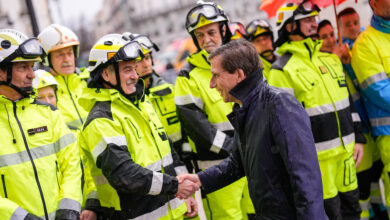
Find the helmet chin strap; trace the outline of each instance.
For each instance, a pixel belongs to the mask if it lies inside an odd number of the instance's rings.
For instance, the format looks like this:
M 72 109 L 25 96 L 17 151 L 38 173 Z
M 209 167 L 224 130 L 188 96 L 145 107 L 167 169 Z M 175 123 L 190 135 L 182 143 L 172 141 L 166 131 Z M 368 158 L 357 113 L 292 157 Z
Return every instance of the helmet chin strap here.
M 11 83 L 12 79 L 12 75 L 13 63 L 10 63 L 10 64 L 7 69 L 7 77 L 6 82 L 4 81 L 0 81 L 0 85 L 4 85 L 8 86 L 14 90 L 18 93 L 24 98 L 34 94 L 34 91 L 32 86 L 26 87 L 21 87 L 23 88 L 18 87 L 15 85 Z

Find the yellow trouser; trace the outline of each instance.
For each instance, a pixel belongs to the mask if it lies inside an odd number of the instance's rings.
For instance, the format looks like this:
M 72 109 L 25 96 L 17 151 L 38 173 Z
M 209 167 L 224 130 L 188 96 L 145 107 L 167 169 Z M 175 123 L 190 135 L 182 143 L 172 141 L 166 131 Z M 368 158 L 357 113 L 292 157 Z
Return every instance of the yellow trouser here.
M 354 159 L 353 158 L 353 153 L 346 153 L 341 154 L 334 157 L 323 160 L 319 160 L 319 162 L 321 173 L 323 185 L 323 189 L 324 199 L 332 198 L 338 195 L 338 192 L 346 192 L 354 190 L 357 188 L 357 179 Z
M 207 198 L 203 198 L 203 204 L 207 219 L 220 220 L 236 220 L 243 219 L 243 212 L 241 209 L 241 201 L 243 194 L 244 189 L 247 184 L 246 178 L 241 178 L 241 179 L 223 188 L 209 194 L 207 194 Z
M 390 206 L 390 180 L 389 176 L 390 170 L 390 135 L 383 135 L 385 136 L 380 136 L 376 139 L 376 143 L 379 149 L 381 157 L 381 159 L 384 165 L 384 173 L 381 177 L 384 183 L 385 189 L 385 196 L 386 204 L 389 208 Z

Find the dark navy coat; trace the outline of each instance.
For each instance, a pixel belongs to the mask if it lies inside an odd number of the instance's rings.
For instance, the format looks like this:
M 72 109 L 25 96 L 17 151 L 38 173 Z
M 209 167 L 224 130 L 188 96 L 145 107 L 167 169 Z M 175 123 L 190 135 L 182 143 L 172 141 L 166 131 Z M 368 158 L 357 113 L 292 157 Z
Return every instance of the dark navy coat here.
M 235 129 L 235 136 L 236 146 L 231 155 L 218 165 L 198 173 L 204 190 L 209 193 L 229 184 L 242 177 L 247 176 L 250 195 L 256 211 L 257 219 L 275 219 L 279 220 L 290 219 L 320 220 L 327 219 L 323 204 L 322 181 L 313 137 L 309 118 L 305 110 L 293 96 L 267 84 L 263 79 L 260 70 L 250 75 L 231 90 L 230 94 L 242 101 L 242 107 L 236 104 L 232 112 L 228 117 Z

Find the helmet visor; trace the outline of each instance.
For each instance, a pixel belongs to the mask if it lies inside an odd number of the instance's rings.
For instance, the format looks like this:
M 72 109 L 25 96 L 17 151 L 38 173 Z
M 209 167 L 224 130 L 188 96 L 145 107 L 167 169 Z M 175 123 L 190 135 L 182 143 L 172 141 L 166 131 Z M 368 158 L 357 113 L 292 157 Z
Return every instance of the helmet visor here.
M 243 36 L 243 34 L 244 36 L 246 32 L 244 27 L 243 24 L 236 22 L 232 23 L 229 26 L 229 28 L 232 33 L 232 35 L 236 35 L 237 33 L 237 32 Z
M 304 1 L 304 2 L 300 4 L 296 10 L 295 9 L 294 13 L 297 14 L 307 15 L 315 11 L 318 12 L 320 11 L 319 7 L 311 2 L 312 1 Z
M 139 35 L 132 39 L 132 40 L 137 42 L 143 47 L 148 50 L 151 50 L 153 48 L 157 51 L 159 51 L 159 49 L 147 36 L 143 35 Z
M 197 25 L 200 19 L 201 15 L 207 19 L 212 19 L 217 17 L 220 13 L 218 9 L 213 5 L 207 5 L 200 5 L 194 8 L 188 13 L 187 18 L 187 22 L 186 20 L 187 26 L 194 27 Z
M 20 44 L 18 48 L 1 62 L 0 61 L 0 65 L 4 65 L 10 62 L 16 58 L 21 57 L 25 59 L 34 59 L 39 57 L 43 55 L 43 50 L 39 42 L 36 38 L 31 38 Z
M 134 41 L 132 41 L 122 46 L 119 50 L 114 56 L 112 61 L 114 62 L 125 61 L 135 60 L 138 58 L 142 58 L 144 55 L 142 51 L 141 47 L 138 42 Z
M 260 20 L 254 20 L 248 25 L 246 30 L 248 35 L 253 35 L 258 33 L 256 32 L 261 32 L 262 33 L 267 32 L 271 32 L 271 28 L 269 24 L 267 22 Z M 259 31 L 258 30 L 259 28 Z M 261 31 L 262 30 L 264 31 Z

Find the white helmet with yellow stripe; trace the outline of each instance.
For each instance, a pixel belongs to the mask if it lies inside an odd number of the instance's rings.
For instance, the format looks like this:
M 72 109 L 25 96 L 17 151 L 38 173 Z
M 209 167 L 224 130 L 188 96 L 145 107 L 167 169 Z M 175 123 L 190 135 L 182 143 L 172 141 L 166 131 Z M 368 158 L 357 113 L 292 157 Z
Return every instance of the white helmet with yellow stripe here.
M 43 53 L 41 46 L 36 38 L 29 38 L 25 35 L 17 30 L 11 29 L 0 29 L 0 65 L 4 66 L 9 63 L 13 62 L 28 61 L 33 61 L 40 62 L 42 57 Z
M 49 86 L 53 86 L 57 87 L 58 86 L 58 82 L 56 80 L 53 76 L 53 75 L 46 71 L 41 69 L 37 69 L 39 70 L 34 71 L 35 75 L 35 77 L 32 83 L 33 84 L 33 88 L 37 89 L 43 88 Z
M 108 34 L 99 39 L 95 45 L 91 49 L 89 57 L 89 65 L 88 69 L 90 72 L 91 77 L 88 83 L 88 87 L 96 87 L 101 80 L 101 73 L 104 68 L 111 64 L 115 64 L 121 61 L 140 60 L 144 55 L 142 51 L 141 47 L 138 42 L 134 41 L 130 41 L 120 34 Z M 119 80 L 119 74 L 116 70 L 117 77 Z
M 277 19 L 276 23 L 278 32 L 278 39 L 275 45 L 279 46 L 288 39 L 288 35 L 293 33 L 303 35 L 300 29 L 299 24 L 297 24 L 297 28 L 293 31 L 289 32 L 286 29 L 286 24 L 289 23 L 293 24 L 295 22 L 308 17 L 317 16 L 320 10 L 317 5 L 313 4 L 310 0 L 305 0 L 300 3 L 288 3 L 283 5 L 278 9 L 277 14 Z

